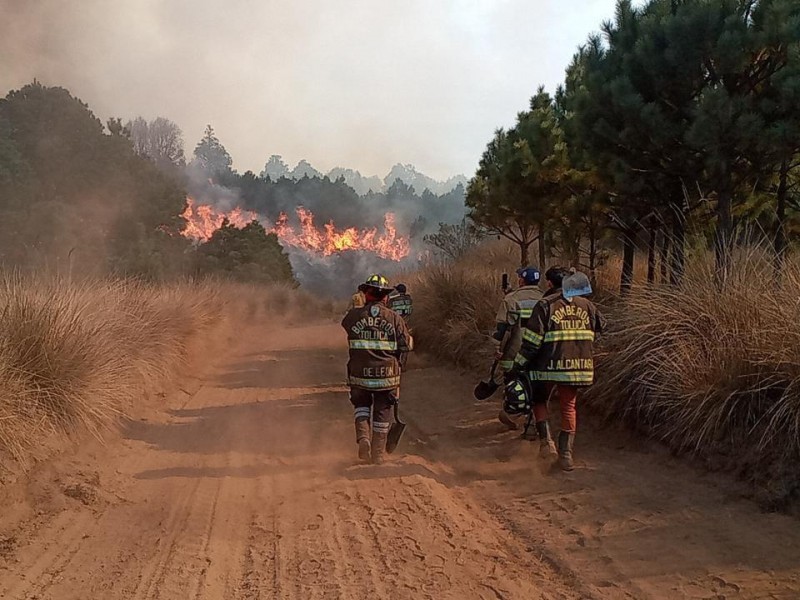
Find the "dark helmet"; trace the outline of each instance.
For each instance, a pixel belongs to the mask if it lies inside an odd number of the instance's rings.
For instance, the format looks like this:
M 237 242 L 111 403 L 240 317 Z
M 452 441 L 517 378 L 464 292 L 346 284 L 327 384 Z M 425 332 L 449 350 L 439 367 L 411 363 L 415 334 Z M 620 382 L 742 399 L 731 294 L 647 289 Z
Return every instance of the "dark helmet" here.
M 401 283 L 400 283 L 395 286 L 395 290 L 401 294 L 403 294 L 407 293 L 407 289 L 405 284 Z
M 532 401 L 528 383 L 525 378 L 520 376 L 510 378 L 506 383 L 504 389 L 504 395 L 503 410 L 508 414 L 512 415 L 527 414 L 530 410 Z
M 519 277 L 524 280 L 527 285 L 537 285 L 540 280 L 540 272 L 536 267 L 530 266 L 518 268 L 516 272 Z

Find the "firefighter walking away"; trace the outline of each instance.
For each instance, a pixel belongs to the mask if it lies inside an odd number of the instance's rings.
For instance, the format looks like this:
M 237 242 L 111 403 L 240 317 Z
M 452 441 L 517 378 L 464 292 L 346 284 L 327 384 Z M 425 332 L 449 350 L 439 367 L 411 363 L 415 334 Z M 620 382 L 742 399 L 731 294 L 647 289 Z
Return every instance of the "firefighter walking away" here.
M 492 336 L 497 346 L 495 357 L 498 366 L 503 375 L 503 382 L 507 389 L 514 378 L 512 372 L 515 358 L 521 346 L 523 327 L 532 314 L 533 309 L 542 296 L 538 286 L 541 274 L 535 266 L 528 266 L 517 269 L 518 289 L 507 292 L 496 314 L 496 328 Z M 516 420 L 527 413 L 526 403 L 521 404 L 504 402 L 498 417 L 500 421 L 510 429 L 518 429 Z
M 601 333 L 605 327 L 605 320 L 592 302 L 585 297 L 593 292 L 586 274 L 578 272 L 572 274 L 556 267 L 545 274 L 551 288 L 536 306 L 523 331 L 521 349 L 515 361 L 514 371 L 524 371 L 530 381 L 546 384 L 549 393 L 559 400 L 561 415 L 561 425 L 557 445 L 559 464 L 563 470 L 570 471 L 574 468 L 573 455 L 573 446 L 577 425 L 576 402 L 579 388 L 591 385 L 594 381 L 593 346 L 596 334 Z M 537 430 L 544 444 L 550 439 L 547 403 L 534 403 L 533 407 Z
M 394 291 L 390 294 L 388 303 L 390 308 L 402 317 L 407 322 L 412 313 L 413 307 L 413 303 L 411 295 L 408 293 L 406 285 L 402 283 L 400 283 L 395 286 Z
M 401 370 L 412 347 L 412 339 L 403 318 L 387 306 L 387 299 L 393 289 L 386 278 L 381 275 L 371 275 L 362 286 L 366 304 L 349 309 L 341 323 L 347 333 L 349 346 L 348 381 L 351 402 L 354 408 L 356 438 L 359 459 L 381 465 L 384 461 L 388 433 L 392 423 L 392 410 L 399 397 Z

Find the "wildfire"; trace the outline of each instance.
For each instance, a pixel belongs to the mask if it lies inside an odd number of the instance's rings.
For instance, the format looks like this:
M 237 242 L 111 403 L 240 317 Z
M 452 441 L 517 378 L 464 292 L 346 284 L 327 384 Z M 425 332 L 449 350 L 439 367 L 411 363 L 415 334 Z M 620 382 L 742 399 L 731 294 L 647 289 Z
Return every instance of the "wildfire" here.
M 365 251 L 374 253 L 382 258 L 399 261 L 408 256 L 410 250 L 408 238 L 397 234 L 394 213 L 384 214 L 384 230 L 380 233 L 374 228 L 360 230 L 356 228 L 337 229 L 332 220 L 324 225 L 321 231 L 314 223 L 314 214 L 301 206 L 295 210 L 300 226 L 296 228 L 289 224 L 289 218 L 285 213 L 281 213 L 273 226 L 266 228 L 268 232 L 275 233 L 283 244 L 325 256 L 348 251 Z M 188 198 L 186 209 L 182 215 L 186 222 L 186 227 L 182 233 L 189 238 L 202 241 L 208 240 L 216 229 L 220 228 L 225 218 L 234 226 L 243 227 L 254 219 L 259 220 L 257 214 L 237 208 L 227 213 L 219 211 L 208 205 L 196 205 L 193 199 Z
M 209 205 L 197 205 L 192 198 L 187 198 L 187 207 L 181 215 L 186 220 L 186 227 L 181 234 L 188 238 L 201 241 L 207 241 L 216 230 L 220 228 L 226 218 L 235 227 L 242 228 L 254 220 L 258 220 L 258 215 L 254 212 L 242 210 L 238 207 L 227 213 L 218 211 Z

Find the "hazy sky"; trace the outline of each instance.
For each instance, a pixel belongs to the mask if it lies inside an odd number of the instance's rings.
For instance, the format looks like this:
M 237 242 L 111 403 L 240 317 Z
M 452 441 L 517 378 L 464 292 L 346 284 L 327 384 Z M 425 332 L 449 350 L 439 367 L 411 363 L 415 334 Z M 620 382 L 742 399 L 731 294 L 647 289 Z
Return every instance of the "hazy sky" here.
M 119 0 L 0 0 L 0 96 L 37 78 L 44 84 L 65 86 L 90 105 L 100 119 L 165 116 L 177 122 L 183 130 L 189 156 L 207 123 L 211 123 L 239 169 L 259 172 L 270 154 L 281 154 L 291 166 L 303 157 L 323 171 L 339 165 L 383 176 L 397 162 L 409 163 L 439 179 L 457 173 L 471 175 L 495 128 L 512 124 L 517 112 L 524 109 L 540 83 L 553 92 L 577 46 L 614 13 L 613 0 Z

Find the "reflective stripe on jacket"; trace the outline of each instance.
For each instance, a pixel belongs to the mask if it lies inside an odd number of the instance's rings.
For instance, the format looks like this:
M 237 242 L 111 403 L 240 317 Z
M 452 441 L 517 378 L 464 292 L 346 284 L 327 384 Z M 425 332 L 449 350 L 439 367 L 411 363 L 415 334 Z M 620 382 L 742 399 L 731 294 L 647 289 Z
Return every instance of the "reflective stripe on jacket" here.
M 497 324 L 506 324 L 506 330 L 500 345 L 502 355 L 498 365 L 504 372 L 513 368 L 514 360 L 521 346 L 523 326 L 531 316 L 535 306 L 542 297 L 542 293 L 537 286 L 524 286 L 506 294 L 498 310 L 496 317 Z
M 411 295 L 407 293 L 403 294 L 398 293 L 389 297 L 389 307 L 400 315 L 405 318 L 409 317 L 412 313 L 413 303 Z
M 592 302 L 583 297 L 577 297 L 568 302 L 559 291 L 547 296 L 536 306 L 522 333 L 522 344 L 515 361 L 519 366 L 527 369 L 532 380 L 583 386 L 591 385 L 594 381 L 593 344 L 596 334 L 602 332 L 605 326 L 605 320 Z
M 347 333 L 349 350 L 348 373 L 348 385 L 359 388 L 375 391 L 391 390 L 399 387 L 401 366 L 404 357 L 412 348 L 413 342 L 403 318 L 381 302 L 374 302 L 349 310 L 340 323 Z

